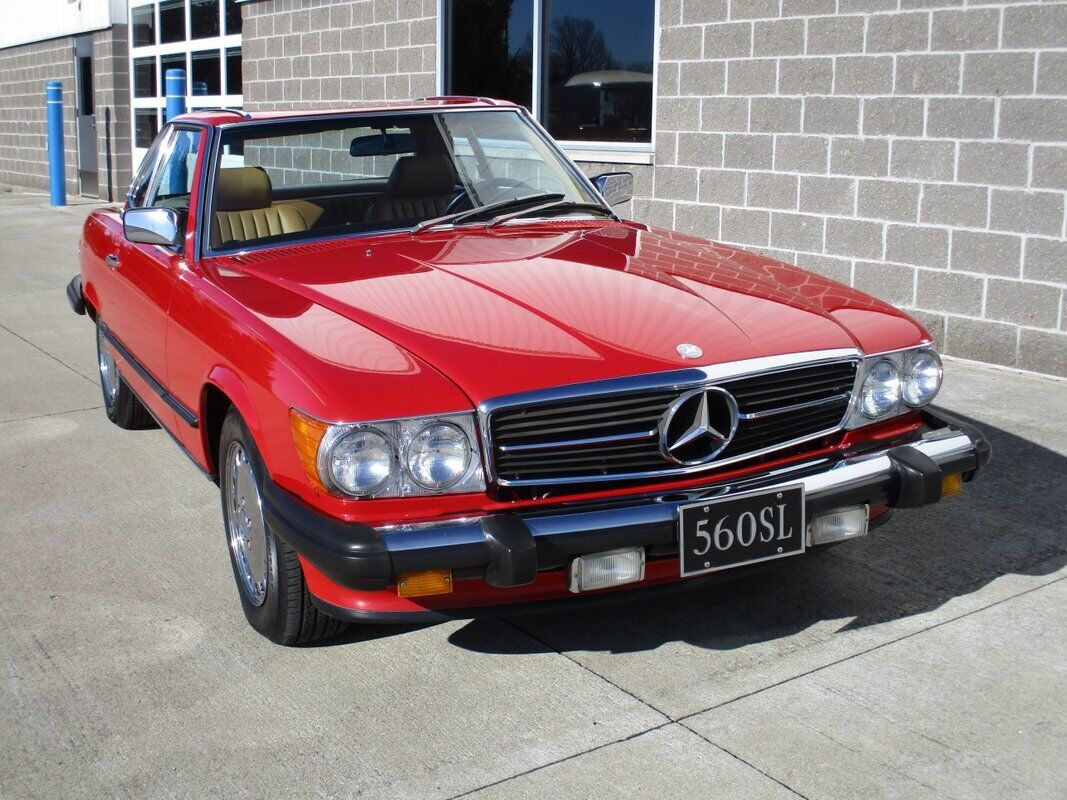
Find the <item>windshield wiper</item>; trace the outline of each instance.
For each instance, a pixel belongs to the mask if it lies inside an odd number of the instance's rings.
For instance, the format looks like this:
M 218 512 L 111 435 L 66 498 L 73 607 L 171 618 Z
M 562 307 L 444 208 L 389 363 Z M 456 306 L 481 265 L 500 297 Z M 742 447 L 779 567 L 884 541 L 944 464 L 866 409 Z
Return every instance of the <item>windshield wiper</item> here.
M 545 211 L 581 211 L 598 212 L 617 220 L 615 213 L 601 204 L 563 200 L 562 199 L 537 205 L 533 207 L 498 215 L 487 222 L 487 227 L 493 227 L 509 220 Z
M 535 193 L 514 198 L 510 198 L 463 211 L 423 221 L 412 227 L 411 233 L 416 234 L 436 226 L 449 223 L 453 224 L 480 217 L 510 208 L 517 205 L 525 206 L 531 203 L 555 203 L 565 199 L 565 195 L 561 193 Z

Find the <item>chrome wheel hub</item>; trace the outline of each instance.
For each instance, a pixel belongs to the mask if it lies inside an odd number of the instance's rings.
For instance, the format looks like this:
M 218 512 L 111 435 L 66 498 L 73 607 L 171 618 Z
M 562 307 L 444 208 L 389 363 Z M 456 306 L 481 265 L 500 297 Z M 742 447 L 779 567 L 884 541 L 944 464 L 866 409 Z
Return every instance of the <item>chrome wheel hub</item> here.
M 227 514 L 227 533 L 237 570 L 239 584 L 249 601 L 258 606 L 262 605 L 266 597 L 268 571 L 269 567 L 267 537 L 259 489 L 246 451 L 242 444 L 235 441 L 230 444 L 226 456 L 224 476 L 224 492 Z
M 104 335 L 102 327 L 98 327 L 98 361 L 102 387 L 108 406 L 112 406 L 116 401 L 120 384 L 120 378 L 118 368 L 110 344 Z

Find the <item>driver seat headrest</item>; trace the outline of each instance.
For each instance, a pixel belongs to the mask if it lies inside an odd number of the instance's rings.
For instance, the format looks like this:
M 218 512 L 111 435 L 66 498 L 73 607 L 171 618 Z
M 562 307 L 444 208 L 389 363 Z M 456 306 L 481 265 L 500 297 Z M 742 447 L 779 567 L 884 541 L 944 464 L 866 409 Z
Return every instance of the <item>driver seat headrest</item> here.
M 271 207 L 272 188 L 270 179 L 266 171 L 260 167 L 234 167 L 219 169 L 216 187 L 216 211 L 243 211 Z
M 420 197 L 452 194 L 457 182 L 457 174 L 450 158 L 445 155 L 416 155 L 400 157 L 395 164 L 389 177 L 386 193 L 394 197 Z

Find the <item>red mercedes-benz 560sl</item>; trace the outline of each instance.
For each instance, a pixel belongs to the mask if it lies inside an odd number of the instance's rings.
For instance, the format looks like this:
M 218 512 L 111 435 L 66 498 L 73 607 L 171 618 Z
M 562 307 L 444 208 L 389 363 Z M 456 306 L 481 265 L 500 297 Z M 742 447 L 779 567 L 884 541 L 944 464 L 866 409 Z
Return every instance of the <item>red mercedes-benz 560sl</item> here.
M 346 620 L 411 622 L 702 585 L 722 573 L 868 534 L 897 508 L 933 504 L 955 493 L 989 460 L 989 445 L 975 429 L 928 407 L 940 388 L 943 367 L 926 331 L 902 312 L 861 292 L 774 260 L 702 239 L 620 219 L 611 207 L 631 197 L 632 175 L 611 172 L 588 180 L 523 108 L 476 98 L 434 98 L 397 106 L 315 113 L 249 114 L 218 109 L 178 117 L 162 130 L 140 168 L 122 209 L 100 209 L 87 218 L 81 243 L 81 272 L 67 287 L 71 305 L 94 320 L 106 414 L 123 429 L 160 425 L 221 489 L 223 524 L 241 604 L 253 628 L 286 645 L 332 635 Z

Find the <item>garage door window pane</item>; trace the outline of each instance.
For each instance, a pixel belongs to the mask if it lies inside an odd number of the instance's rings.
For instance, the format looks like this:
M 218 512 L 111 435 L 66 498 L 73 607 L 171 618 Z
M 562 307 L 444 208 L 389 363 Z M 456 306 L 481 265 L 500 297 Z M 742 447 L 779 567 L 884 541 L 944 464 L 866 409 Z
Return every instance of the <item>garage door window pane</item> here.
M 134 59 L 133 64 L 134 97 L 156 97 L 156 59 L 152 57 Z
M 242 22 L 241 9 L 236 0 L 225 0 L 225 27 L 227 35 L 240 34 L 242 29 Z
M 219 9 L 218 0 L 191 0 L 190 6 L 191 22 L 191 38 L 195 39 L 219 36 Z
M 202 84 L 197 94 L 217 95 L 221 94 L 221 73 L 220 56 L 218 51 L 202 51 L 192 53 L 192 79 L 195 84 Z
M 154 109 L 135 109 L 134 127 L 135 147 L 144 149 L 150 147 L 158 132 L 158 111 Z
M 150 46 L 156 44 L 154 7 L 149 5 L 134 8 L 131 12 L 133 31 L 133 46 Z
M 567 140 L 634 142 L 650 142 L 652 113 L 654 0 L 551 0 L 546 21 L 546 45 L 547 69 L 544 102 L 548 130 L 557 138 Z
M 166 0 L 160 3 L 160 39 L 162 43 L 180 42 L 186 40 L 185 29 L 185 0 Z
M 451 0 L 449 4 L 450 24 L 448 93 L 485 96 L 508 100 L 530 107 L 532 95 L 533 0 Z
M 242 61 L 240 48 L 230 48 L 226 50 L 226 75 L 227 85 L 226 92 L 229 94 L 241 94 L 242 90 Z

